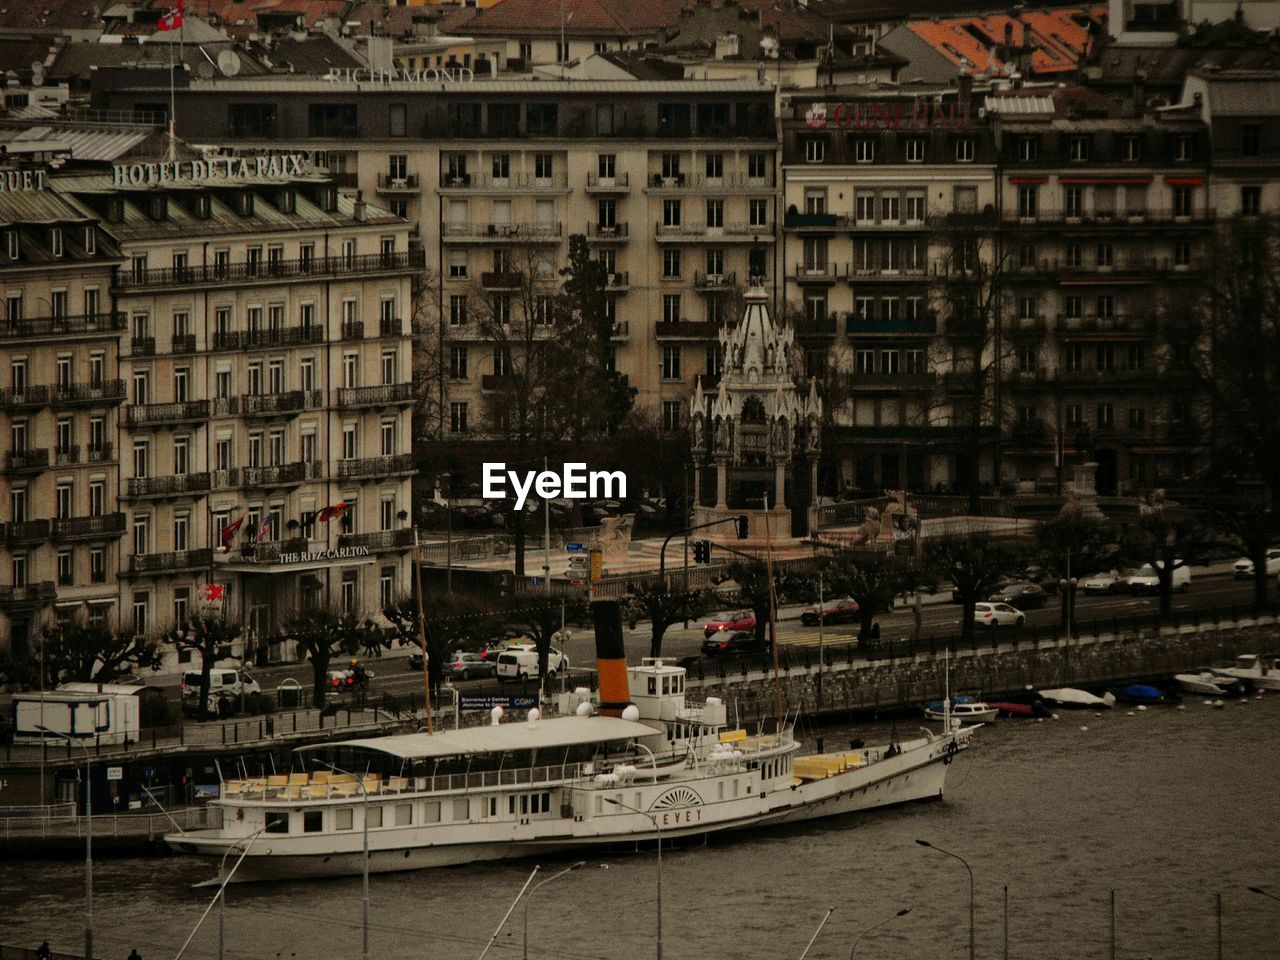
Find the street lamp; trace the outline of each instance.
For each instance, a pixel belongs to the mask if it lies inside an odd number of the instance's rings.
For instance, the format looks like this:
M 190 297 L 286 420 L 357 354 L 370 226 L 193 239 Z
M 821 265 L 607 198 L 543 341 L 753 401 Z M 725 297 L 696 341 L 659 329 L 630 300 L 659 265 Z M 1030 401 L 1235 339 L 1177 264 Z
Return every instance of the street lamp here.
M 616 799 L 605 797 L 606 802 L 642 816 L 650 820 L 654 827 L 657 835 L 657 933 L 656 954 L 657 960 L 663 960 L 662 884 L 662 835 L 661 826 L 656 815 L 636 808 Z
M 974 914 L 974 879 L 972 870 L 967 860 L 956 854 L 938 847 L 925 840 L 919 839 L 915 841 L 920 846 L 931 849 L 961 862 L 965 867 L 969 875 L 969 952 L 970 960 L 976 960 Z
M 91 755 L 83 742 L 61 732 L 37 724 L 37 728 L 43 733 L 49 733 L 81 747 L 85 753 L 85 765 L 84 784 L 86 825 L 85 836 L 85 928 L 84 932 L 86 960 L 93 960 L 93 886 L 92 833 Z
M 586 861 L 579 861 L 541 881 L 532 888 L 524 898 L 523 921 L 523 960 L 528 960 L 528 924 L 529 902 L 534 894 L 542 887 L 563 876 L 585 865 Z
M 368 960 L 369 956 L 369 842 L 368 827 L 369 823 L 368 794 L 362 778 L 318 758 L 312 758 L 314 763 L 325 767 L 338 774 L 352 776 L 360 790 L 362 798 L 362 836 L 363 850 L 362 875 L 363 887 L 362 910 L 362 960 Z M 424 673 L 428 667 L 424 661 Z
M 860 932 L 853 942 L 849 955 L 850 960 L 853 960 L 856 949 L 859 943 L 867 934 L 897 918 L 907 915 L 911 912 L 911 907 L 899 909 L 896 913 L 885 918 Z
M 1258 886 L 1250 886 L 1246 888 L 1248 891 L 1273 900 L 1280 901 L 1280 896 L 1273 894 Z

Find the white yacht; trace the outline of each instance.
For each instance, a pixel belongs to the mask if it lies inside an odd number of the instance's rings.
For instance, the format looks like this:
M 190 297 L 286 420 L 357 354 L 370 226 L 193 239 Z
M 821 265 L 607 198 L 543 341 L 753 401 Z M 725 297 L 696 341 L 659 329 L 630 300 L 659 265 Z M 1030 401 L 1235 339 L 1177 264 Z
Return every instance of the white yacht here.
M 1258 655 L 1254 654 L 1245 654 L 1236 657 L 1234 662 L 1212 667 L 1213 673 L 1228 678 L 1247 681 L 1257 690 L 1280 690 L 1280 657 L 1275 654 Z
M 791 725 L 769 733 L 729 727 L 724 704 L 714 697 L 698 708 L 685 704 L 685 669 L 655 659 L 625 669 L 630 702 L 619 716 L 598 715 L 586 690 L 562 696 L 562 717 L 507 722 L 431 734 L 419 733 L 337 742 L 298 749 L 295 773 L 225 781 L 212 805 L 217 827 L 165 836 L 178 852 L 220 857 L 230 851 L 244 855 L 235 880 L 302 878 L 360 873 L 363 835 L 367 825 L 371 872 L 385 872 L 543 854 L 622 841 L 667 840 L 835 815 L 942 796 L 946 769 L 957 749 L 955 731 L 869 748 L 800 757 Z

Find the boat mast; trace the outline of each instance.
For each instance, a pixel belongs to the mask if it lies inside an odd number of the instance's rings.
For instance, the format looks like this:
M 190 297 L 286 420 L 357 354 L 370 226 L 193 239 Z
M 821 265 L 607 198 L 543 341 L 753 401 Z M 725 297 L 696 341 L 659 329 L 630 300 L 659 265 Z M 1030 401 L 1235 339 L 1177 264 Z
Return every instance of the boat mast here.
M 951 733 L 950 706 L 949 677 L 949 655 L 950 649 L 948 644 L 944 643 L 944 694 L 943 705 L 944 735 Z
M 769 589 L 769 623 L 773 673 L 774 677 L 775 713 L 777 721 L 777 733 L 781 736 L 783 719 L 782 696 L 779 671 L 778 649 L 776 635 L 776 590 L 772 562 L 771 538 L 769 517 L 770 511 L 768 492 L 763 496 L 766 549 L 766 571 Z

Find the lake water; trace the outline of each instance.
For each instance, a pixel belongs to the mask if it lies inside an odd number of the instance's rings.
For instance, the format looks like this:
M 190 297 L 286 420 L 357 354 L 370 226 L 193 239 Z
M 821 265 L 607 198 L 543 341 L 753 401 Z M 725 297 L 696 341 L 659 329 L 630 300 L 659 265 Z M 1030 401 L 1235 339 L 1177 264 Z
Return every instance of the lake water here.
M 959 756 L 949 771 L 947 800 L 713 842 L 664 852 L 666 959 L 798 957 L 828 906 L 837 908 L 809 957 L 845 958 L 859 931 L 907 906 L 912 912 L 870 933 L 858 947 L 858 957 L 913 960 L 968 956 L 968 880 L 962 864 L 913 843 L 920 837 L 968 858 L 976 874 L 977 954 L 983 958 L 1002 958 L 1003 890 L 1007 884 L 1010 958 L 1109 958 L 1109 896 L 1116 891 L 1118 959 L 1197 960 L 1216 957 L 1215 894 L 1222 893 L 1223 958 L 1280 958 L 1280 903 L 1246 891 L 1253 884 L 1280 894 L 1280 695 L 1215 710 L 1188 699 L 1185 711 L 1155 707 L 1143 713 L 1064 714 L 1059 722 L 1000 721 L 978 732 L 975 748 Z M 372 877 L 372 955 L 380 960 L 450 960 L 477 957 L 533 866 L 517 862 Z M 629 960 L 654 956 L 655 856 L 651 849 L 598 855 L 587 866 L 544 887 L 530 912 L 530 957 L 570 960 Z M 357 958 L 360 954 L 360 878 L 292 885 L 235 885 L 227 898 L 227 958 Z M 210 900 L 207 892 L 187 889 L 190 882 L 213 876 L 211 863 L 185 858 L 98 861 L 95 873 L 95 952 L 107 960 L 123 960 L 135 946 L 146 960 L 174 956 Z M 83 941 L 83 869 L 79 863 L 18 862 L 0 866 L 0 943 L 34 946 L 47 936 L 54 948 L 79 952 Z M 519 957 L 522 913 L 517 909 L 489 957 Z M 858 725 L 822 729 L 829 749 L 854 736 L 874 741 L 886 727 Z M 217 957 L 216 910 L 186 951 L 189 957 Z M 568 863 L 555 860 L 544 865 L 544 876 Z M 905 736 L 918 724 L 898 723 Z

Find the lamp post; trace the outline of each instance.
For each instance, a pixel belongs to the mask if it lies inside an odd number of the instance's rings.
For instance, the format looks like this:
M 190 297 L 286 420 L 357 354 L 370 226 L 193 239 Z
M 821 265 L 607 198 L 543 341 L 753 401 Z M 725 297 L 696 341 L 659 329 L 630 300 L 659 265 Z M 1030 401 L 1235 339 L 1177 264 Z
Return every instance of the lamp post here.
M 965 867 L 969 876 L 969 952 L 970 960 L 976 960 L 974 913 L 974 879 L 972 870 L 967 860 L 956 854 L 936 846 L 925 840 L 917 839 L 916 843 L 921 846 L 938 852 L 961 862 Z
M 657 906 L 656 910 L 657 924 L 657 931 L 656 954 L 657 960 L 663 960 L 662 884 L 663 877 L 662 864 L 662 832 L 660 823 L 656 815 L 633 807 L 619 800 L 605 797 L 606 802 L 647 818 L 654 826 L 657 836 Z
M 313 758 L 313 762 L 327 768 L 336 773 L 353 777 L 360 790 L 362 798 L 362 836 L 363 852 L 362 875 L 363 888 L 362 909 L 362 960 L 369 960 L 369 843 L 368 827 L 369 821 L 368 794 L 362 778 L 318 758 Z M 427 668 L 424 661 L 424 673 Z
M 541 881 L 532 888 L 524 898 L 523 919 L 523 948 L 522 952 L 523 960 L 528 960 L 528 924 L 529 902 L 534 894 L 544 886 L 561 877 L 585 865 L 586 861 L 579 861 Z
M 84 743 L 59 731 L 52 730 L 42 725 L 38 725 L 39 730 L 76 744 L 84 750 L 85 758 L 84 788 L 86 825 L 85 834 L 85 921 L 84 935 L 86 960 L 93 960 L 93 882 L 92 836 L 91 756 Z
M 897 918 L 907 915 L 911 912 L 911 908 L 907 907 L 899 910 L 894 914 L 887 917 L 861 931 L 855 939 L 851 947 L 849 955 L 850 960 L 853 960 L 856 949 L 860 941 L 868 934 L 873 931 Z

